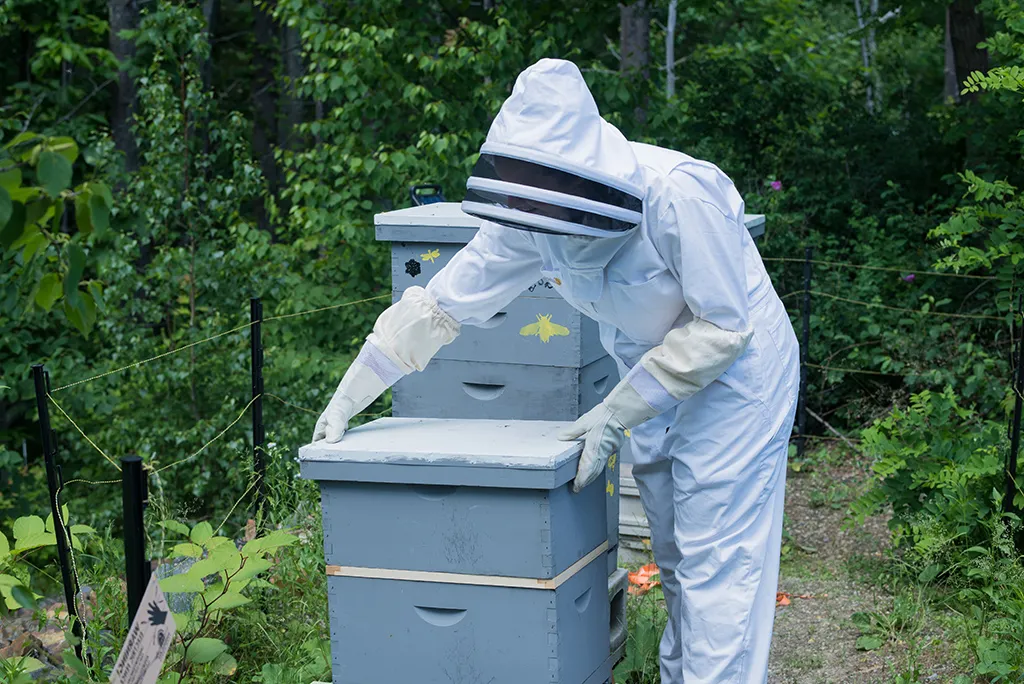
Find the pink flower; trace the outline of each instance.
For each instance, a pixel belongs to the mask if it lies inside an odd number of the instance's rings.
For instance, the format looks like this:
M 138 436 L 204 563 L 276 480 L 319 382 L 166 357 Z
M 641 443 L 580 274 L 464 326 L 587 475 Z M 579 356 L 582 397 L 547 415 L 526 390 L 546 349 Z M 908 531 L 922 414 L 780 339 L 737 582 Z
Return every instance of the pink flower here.
M 775 191 L 781 191 L 782 189 L 782 185 L 781 181 L 775 180 L 770 183 L 770 187 Z
M 912 273 L 902 277 L 903 282 L 912 283 L 916 280 L 915 279 L 916 275 Z

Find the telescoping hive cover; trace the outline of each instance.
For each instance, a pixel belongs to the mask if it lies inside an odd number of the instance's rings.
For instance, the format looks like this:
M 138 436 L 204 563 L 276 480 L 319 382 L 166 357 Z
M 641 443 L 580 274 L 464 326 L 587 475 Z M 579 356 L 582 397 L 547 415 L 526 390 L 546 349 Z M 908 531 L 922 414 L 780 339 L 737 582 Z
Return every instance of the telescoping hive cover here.
M 299 451 L 301 476 L 318 481 L 385 482 L 415 484 L 489 486 L 515 488 L 548 489 L 558 488 L 574 478 L 583 443 L 559 441 L 555 436 L 570 423 L 557 421 L 383 418 L 350 430 L 336 445 L 319 442 L 301 447 Z

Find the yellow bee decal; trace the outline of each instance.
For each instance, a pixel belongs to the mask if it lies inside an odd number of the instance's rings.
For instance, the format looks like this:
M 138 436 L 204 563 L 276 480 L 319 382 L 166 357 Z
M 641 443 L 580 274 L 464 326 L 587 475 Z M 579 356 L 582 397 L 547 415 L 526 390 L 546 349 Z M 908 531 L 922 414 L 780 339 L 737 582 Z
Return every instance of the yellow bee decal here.
M 428 262 L 433 263 L 435 259 L 439 258 L 440 254 L 439 249 L 433 249 L 421 255 L 421 259 Z
M 614 470 L 617 462 L 617 454 L 612 454 L 609 459 L 607 463 L 607 468 L 610 470 Z
M 615 492 L 615 488 L 613 483 L 612 482 L 608 482 L 606 486 L 606 491 L 609 496 L 613 496 Z
M 554 336 L 567 336 L 571 333 L 568 328 L 551 322 L 551 318 L 552 314 L 545 315 L 537 314 L 537 322 L 524 326 L 520 331 L 520 336 L 539 336 L 542 342 L 547 343 Z

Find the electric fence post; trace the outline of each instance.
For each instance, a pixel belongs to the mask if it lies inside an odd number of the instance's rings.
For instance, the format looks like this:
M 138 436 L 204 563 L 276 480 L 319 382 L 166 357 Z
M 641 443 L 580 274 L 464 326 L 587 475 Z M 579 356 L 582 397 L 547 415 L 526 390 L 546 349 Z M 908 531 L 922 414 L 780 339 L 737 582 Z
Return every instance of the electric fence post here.
M 76 599 L 79 589 L 71 563 L 69 544 L 70 540 L 60 508 L 59 493 L 63 483 L 61 468 L 56 461 L 56 436 L 51 426 L 47 400 L 49 391 L 49 375 L 42 364 L 34 364 L 32 368 L 41 436 L 56 546 L 67 611 L 71 625 L 72 633 L 77 640 L 74 651 L 79 660 L 83 660 L 84 627 L 78 615 Z
M 250 313 L 251 319 L 250 332 L 251 354 L 252 425 L 253 439 L 253 467 L 256 480 L 255 495 L 255 517 L 259 530 L 264 526 L 266 500 L 264 487 L 266 468 L 264 443 L 265 437 L 262 396 L 264 390 L 263 367 L 262 321 L 263 317 L 261 298 L 255 297 L 250 299 Z
M 128 612 L 128 624 L 132 625 L 151 577 L 151 566 L 146 557 L 145 531 L 143 516 L 148 497 L 147 479 L 141 458 L 136 455 L 130 455 L 121 458 L 124 540 Z

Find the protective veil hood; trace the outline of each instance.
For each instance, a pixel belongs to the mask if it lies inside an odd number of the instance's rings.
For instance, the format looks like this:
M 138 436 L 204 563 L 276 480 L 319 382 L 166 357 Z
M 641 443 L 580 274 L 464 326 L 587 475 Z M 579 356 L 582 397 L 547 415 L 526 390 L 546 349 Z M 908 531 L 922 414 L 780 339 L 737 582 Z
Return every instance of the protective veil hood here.
M 467 184 L 467 194 L 462 206 L 464 212 L 494 222 L 532 232 L 593 237 L 620 237 L 633 231 L 641 222 L 645 191 L 641 168 L 628 141 L 614 126 L 603 120 L 579 69 L 571 62 L 545 58 L 520 73 L 510 97 L 504 103 L 490 129 L 479 160 Z

